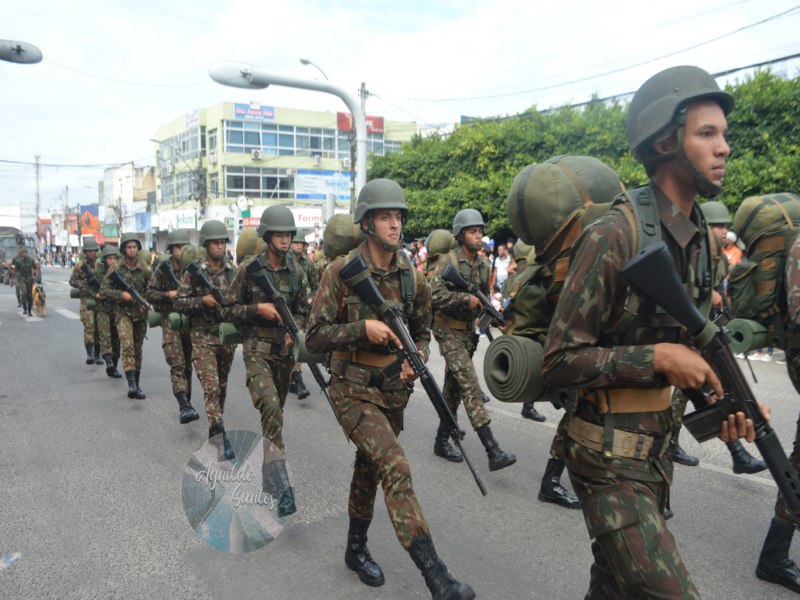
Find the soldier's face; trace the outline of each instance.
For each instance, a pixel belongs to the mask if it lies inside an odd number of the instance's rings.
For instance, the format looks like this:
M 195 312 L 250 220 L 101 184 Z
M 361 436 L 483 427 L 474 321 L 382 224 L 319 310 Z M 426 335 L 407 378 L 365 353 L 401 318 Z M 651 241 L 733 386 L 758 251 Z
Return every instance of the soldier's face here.
M 95 259 L 97 255 L 97 251 L 95 250 L 87 250 L 86 252 L 85 250 L 85 255 L 90 261 L 95 260 Z
M 381 239 L 390 244 L 398 244 L 402 234 L 402 214 L 400 210 L 394 209 L 379 209 L 374 212 L 373 220 L 376 234 Z
M 172 246 L 171 247 L 171 254 L 172 258 L 178 261 L 180 261 L 181 253 L 184 246 L 183 244 L 176 244 Z
M 226 244 L 226 240 L 212 240 L 207 243 L 207 250 L 208 256 L 214 260 L 221 260 L 225 254 Z
M 111 255 L 106 257 L 106 264 L 107 268 L 112 268 L 116 267 L 118 260 L 118 256 L 116 255 Z
M 726 225 L 714 224 L 716 225 L 711 225 L 711 228 L 718 241 L 719 247 L 724 247 L 727 243 L 727 237 L 728 229 Z
M 138 250 L 138 243 L 131 241 L 126 243 L 123 249 L 126 258 L 131 259 L 137 258 Z
M 294 251 L 299 253 L 303 251 L 303 243 L 301 242 L 293 242 L 292 241 L 291 246 Z
M 463 235 L 465 244 L 473 248 L 481 245 L 482 241 L 483 231 L 483 227 L 470 227 L 463 230 Z
M 691 103 L 687 107 L 687 111 L 683 149 L 686 157 L 702 175 L 714 184 L 721 187 L 723 183 L 725 172 L 725 161 L 731 152 L 726 139 L 728 127 L 726 118 L 720 105 L 712 100 L 699 100 Z

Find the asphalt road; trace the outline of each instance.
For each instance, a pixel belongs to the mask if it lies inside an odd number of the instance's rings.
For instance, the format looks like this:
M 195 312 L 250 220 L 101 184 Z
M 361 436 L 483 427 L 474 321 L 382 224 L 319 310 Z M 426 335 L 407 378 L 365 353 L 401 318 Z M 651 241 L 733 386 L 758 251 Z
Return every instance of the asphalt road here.
M 290 395 L 286 405 L 284 437 L 295 484 L 298 510 L 275 541 L 252 553 L 228 554 L 211 548 L 190 528 L 182 504 L 182 477 L 189 458 L 207 440 L 207 419 L 180 426 L 160 345 L 161 331 L 149 330 L 141 379 L 147 400 L 128 400 L 124 380 L 108 379 L 102 366 L 86 366 L 77 301 L 69 299 L 68 270 L 49 266 L 43 271 L 49 312 L 45 319 L 21 317 L 12 288 L 0 286 L 0 478 L 0 553 L 18 553 L 17 561 L 0 571 L 0 598 L 327 598 L 332 599 L 429 598 L 421 576 L 397 541 L 379 496 L 368 545 L 387 576 L 383 588 L 366 588 L 342 563 L 347 527 L 346 502 L 354 452 L 306 370 L 305 381 L 314 394 L 303 402 Z M 464 445 L 490 493 L 482 498 L 464 464 L 450 464 L 431 453 L 437 421 L 428 400 L 418 389 L 409 403 L 402 440 L 411 464 L 415 487 L 438 551 L 455 577 L 471 584 L 480 598 L 581 598 L 587 589 L 591 552 L 581 513 L 538 502 L 536 496 L 559 413 L 549 406 L 539 407 L 549 420 L 539 425 L 519 417 L 520 405 L 489 403 L 495 435 L 503 448 L 518 455 L 517 465 L 491 474 L 479 439 L 470 431 Z M 713 440 L 700 447 L 685 433 L 683 447 L 702 458 L 699 468 L 677 467 L 672 502 L 676 516 L 668 523 L 697 586 L 704 598 L 794 598 L 793 593 L 756 579 L 753 572 L 772 513 L 776 489 L 768 474 L 735 477 L 730 470 L 730 456 L 722 443 Z M 787 449 L 791 448 L 798 411 L 797 396 L 782 365 L 754 363 L 759 382 L 754 389 L 773 407 L 773 423 Z M 227 430 L 260 431 L 259 418 L 244 384 L 244 372 L 240 349 L 234 361 L 225 418 Z M 443 363 L 435 347 L 430 366 L 441 382 Z M 482 340 L 475 362 L 480 365 L 487 343 Z M 793 546 L 790 556 L 800 562 L 800 551 Z

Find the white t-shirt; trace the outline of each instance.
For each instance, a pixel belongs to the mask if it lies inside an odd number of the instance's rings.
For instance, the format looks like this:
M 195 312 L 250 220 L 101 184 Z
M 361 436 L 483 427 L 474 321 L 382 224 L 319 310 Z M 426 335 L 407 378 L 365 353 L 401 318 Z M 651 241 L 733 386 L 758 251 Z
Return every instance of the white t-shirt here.
M 502 289 L 503 284 L 508 276 L 508 270 L 511 263 L 511 258 L 509 254 L 506 254 L 505 258 L 497 257 L 494 259 L 495 279 L 495 284 Z

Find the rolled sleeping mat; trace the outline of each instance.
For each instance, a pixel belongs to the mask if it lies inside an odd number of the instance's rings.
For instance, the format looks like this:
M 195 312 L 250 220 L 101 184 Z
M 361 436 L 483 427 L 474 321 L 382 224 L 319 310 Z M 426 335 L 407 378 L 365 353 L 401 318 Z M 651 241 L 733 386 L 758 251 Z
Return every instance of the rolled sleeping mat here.
M 161 312 L 150 310 L 148 313 L 148 327 L 151 328 L 160 327 L 162 314 Z
M 85 305 L 86 309 L 91 311 L 95 311 L 97 307 L 96 300 L 93 298 L 91 298 L 86 300 L 86 304 Z
M 309 351 L 308 350 L 305 342 L 306 336 L 304 332 L 299 332 L 293 348 L 295 362 L 300 363 L 316 363 L 318 364 L 325 363 L 326 359 L 326 354 L 314 354 Z
M 513 335 L 504 335 L 493 339 L 484 356 L 484 378 L 491 395 L 501 401 L 514 403 L 549 399 L 542 397 L 547 387 L 542 378 L 543 348 L 541 344 L 529 338 Z
M 184 333 L 188 333 L 190 330 L 190 320 L 188 316 L 175 312 L 170 312 L 167 317 L 169 328 L 173 331 Z
M 79 299 L 80 297 L 80 290 L 77 288 L 70 288 L 70 298 L 73 299 Z
M 239 331 L 233 323 L 224 322 L 219 324 L 219 332 L 220 340 L 223 345 L 235 345 L 241 343 L 241 336 Z
M 727 326 L 729 333 L 730 347 L 732 352 L 737 353 L 746 353 L 759 348 L 763 348 L 769 345 L 767 328 L 759 323 L 755 321 L 744 319 L 732 319 Z

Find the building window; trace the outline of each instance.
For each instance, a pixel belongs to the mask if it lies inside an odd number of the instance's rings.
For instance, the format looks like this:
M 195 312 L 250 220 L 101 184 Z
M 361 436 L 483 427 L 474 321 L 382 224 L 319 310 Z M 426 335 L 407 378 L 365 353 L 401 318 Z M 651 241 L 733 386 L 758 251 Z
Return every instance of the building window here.
M 293 181 L 285 169 L 274 169 L 250 167 L 239 167 L 227 166 L 225 170 L 225 197 L 234 198 L 243 195 L 250 197 L 267 199 L 294 198 Z

